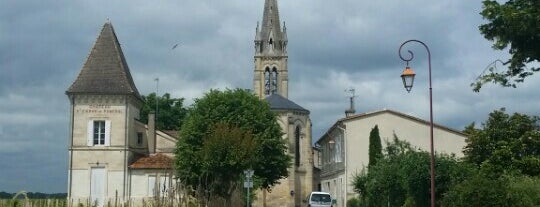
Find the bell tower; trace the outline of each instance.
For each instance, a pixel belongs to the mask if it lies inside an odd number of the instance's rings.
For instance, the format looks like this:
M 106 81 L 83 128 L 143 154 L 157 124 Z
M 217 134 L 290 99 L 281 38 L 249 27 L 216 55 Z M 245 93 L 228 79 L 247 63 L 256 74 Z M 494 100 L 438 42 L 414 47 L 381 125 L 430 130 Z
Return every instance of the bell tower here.
M 285 23 L 283 23 L 283 27 L 281 27 L 277 2 L 277 0 L 265 0 L 263 15 L 262 24 L 257 23 L 255 38 L 255 51 L 254 60 L 255 64 L 254 73 L 254 86 L 253 88 L 257 96 L 262 99 L 273 94 L 278 94 L 288 99 L 288 73 L 287 62 L 288 58 L 287 51 L 287 43 L 288 43 Z

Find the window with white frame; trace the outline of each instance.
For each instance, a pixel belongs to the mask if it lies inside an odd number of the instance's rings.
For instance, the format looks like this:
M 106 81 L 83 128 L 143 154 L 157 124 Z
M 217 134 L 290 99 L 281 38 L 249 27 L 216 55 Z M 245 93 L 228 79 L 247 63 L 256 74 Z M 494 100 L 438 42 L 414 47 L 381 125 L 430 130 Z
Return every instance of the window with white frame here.
M 87 142 L 88 146 L 109 146 L 110 144 L 110 130 L 111 122 L 108 120 L 90 120 L 88 123 L 88 129 Z
M 341 133 L 340 133 L 334 138 L 336 139 L 335 144 L 336 145 L 335 148 L 335 162 L 338 163 L 343 161 L 342 156 L 342 142 L 343 138 Z
M 155 175 L 152 175 L 148 176 L 148 187 L 147 196 L 152 197 L 156 195 L 157 195 L 156 188 L 156 177 Z
M 169 189 L 170 184 L 169 181 L 169 177 L 168 177 L 165 175 L 161 175 L 160 177 L 159 190 L 160 195 L 167 195 L 167 193 Z

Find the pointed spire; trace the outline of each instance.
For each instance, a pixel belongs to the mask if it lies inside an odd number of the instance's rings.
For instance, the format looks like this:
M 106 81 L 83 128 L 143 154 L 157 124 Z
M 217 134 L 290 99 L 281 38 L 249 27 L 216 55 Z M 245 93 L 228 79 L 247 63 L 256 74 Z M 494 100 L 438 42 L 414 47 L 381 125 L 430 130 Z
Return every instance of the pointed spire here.
M 124 56 L 111 22 L 107 20 L 102 29 L 100 34 L 95 42 L 91 51 L 77 78 L 65 93 L 69 94 L 80 93 L 103 94 L 130 94 L 140 98 L 140 95 L 134 83 Z
M 260 40 L 263 41 L 262 46 L 262 50 L 263 54 L 268 53 L 278 55 L 282 55 L 287 52 L 285 52 L 285 41 L 283 32 L 280 23 L 278 7 L 277 0 L 265 0 L 262 23 L 260 33 L 256 35 L 256 40 Z M 257 39 L 258 36 L 261 39 Z
M 260 41 L 261 39 L 259 28 L 259 22 L 257 21 L 256 33 L 255 40 L 256 41 Z
M 287 36 L 287 30 L 285 20 L 283 23 L 283 39 L 284 41 L 288 41 Z

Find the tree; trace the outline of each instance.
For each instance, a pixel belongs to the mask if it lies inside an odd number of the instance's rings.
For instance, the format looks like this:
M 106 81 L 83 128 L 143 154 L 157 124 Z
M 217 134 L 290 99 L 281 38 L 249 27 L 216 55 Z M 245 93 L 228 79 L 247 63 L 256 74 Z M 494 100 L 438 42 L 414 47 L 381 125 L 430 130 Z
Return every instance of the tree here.
M 200 154 L 202 166 L 201 166 L 203 181 L 199 185 L 208 191 L 209 195 L 215 195 L 224 198 L 227 202 L 226 206 L 230 206 L 230 199 L 232 194 L 237 188 L 243 171 L 251 167 L 252 159 L 254 156 L 255 144 L 251 132 L 243 130 L 237 127 L 219 123 L 211 128 L 212 132 L 205 138 Z
M 465 160 L 490 172 L 499 175 L 513 171 L 517 171 L 532 176 L 540 175 L 540 127 L 538 124 L 539 118 L 535 116 L 530 116 L 522 114 L 516 113 L 512 115 L 506 114 L 504 107 L 489 114 L 489 117 L 486 122 L 482 124 L 482 128 L 478 129 L 474 128 L 474 122 L 463 131 L 470 136 L 465 140 L 467 144 L 464 149 Z
M 507 87 L 516 87 L 516 83 L 523 82 L 525 78 L 539 71 L 540 67 L 527 69 L 527 64 L 540 61 L 540 27 L 538 23 L 540 20 L 540 1 L 536 0 L 508 0 L 503 5 L 494 0 L 483 0 L 483 11 L 480 13 L 484 19 L 488 20 L 488 23 L 479 26 L 480 31 L 487 40 L 494 41 L 493 48 L 501 51 L 509 46 L 509 51 L 511 58 L 503 64 L 509 64 L 508 70 L 502 73 L 492 70 L 487 74 L 482 74 L 477 82 L 472 84 L 475 91 L 479 91 L 482 85 L 488 82 L 492 82 Z
M 478 173 L 468 179 L 452 187 L 445 196 L 442 202 L 442 206 L 455 207 L 484 206 L 512 206 L 527 207 L 540 206 L 540 177 L 533 178 L 526 176 L 505 176 L 493 179 L 481 173 Z
M 374 165 L 369 168 L 367 174 L 364 172 L 355 176 L 353 180 L 354 190 L 360 194 L 360 201 L 366 206 L 429 206 L 430 202 L 430 162 L 429 153 L 412 147 L 409 143 L 398 139 L 395 134 L 393 142 L 387 143 L 386 154 Z M 435 159 L 436 163 L 436 197 L 441 198 L 453 186 L 469 177 L 473 168 L 465 163 L 459 162 L 455 157 L 443 154 L 437 154 Z
M 369 161 L 368 166 L 372 166 L 376 164 L 377 160 L 381 159 L 383 157 L 382 150 L 382 146 L 380 137 L 379 132 L 378 125 L 374 125 L 376 126 L 371 130 L 369 138 Z
M 208 191 L 212 190 L 212 186 L 219 186 L 221 182 L 236 182 L 244 169 L 251 167 L 254 171 L 254 176 L 260 183 L 260 188 L 268 189 L 279 182 L 279 180 L 289 175 L 287 169 L 291 163 L 291 158 L 286 152 L 286 144 L 282 137 L 281 129 L 277 122 L 276 114 L 271 111 L 268 104 L 246 90 L 237 89 L 221 91 L 212 90 L 200 99 L 196 99 L 183 123 L 180 133 L 181 140 L 177 141 L 175 166 L 177 174 L 182 182 L 198 190 Z M 223 156 L 238 153 L 229 151 L 241 146 L 233 143 L 221 143 L 228 135 L 228 130 L 237 133 L 235 128 L 252 137 L 254 144 L 253 152 L 246 161 L 238 162 L 238 156 Z M 219 131 L 215 128 L 223 124 L 228 127 Z M 215 180 L 212 176 L 218 176 L 223 181 Z M 215 168 L 220 170 L 226 172 L 216 172 Z
M 156 111 L 156 98 L 158 107 L 156 117 L 156 125 L 157 129 L 168 130 L 178 130 L 182 124 L 182 122 L 186 115 L 187 109 L 183 107 L 184 98 L 171 98 L 170 94 L 166 93 L 160 97 L 156 97 L 155 93 L 151 93 L 146 96 L 142 96 L 143 102 L 144 104 L 140 112 L 140 118 L 143 123 L 147 123 L 148 119 L 148 115 L 151 111 L 154 112 Z

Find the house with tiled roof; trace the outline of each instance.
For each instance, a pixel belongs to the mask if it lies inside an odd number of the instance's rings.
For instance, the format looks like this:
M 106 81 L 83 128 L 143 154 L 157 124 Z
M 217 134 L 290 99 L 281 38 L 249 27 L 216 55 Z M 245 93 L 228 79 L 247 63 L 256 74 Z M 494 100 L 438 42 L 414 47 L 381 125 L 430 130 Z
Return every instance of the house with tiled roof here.
M 144 199 L 150 199 L 168 191 L 172 183 L 173 151 L 178 138 L 175 131 L 161 131 L 155 129 L 154 114 L 149 114 L 149 123 L 143 123 L 138 119 L 143 102 L 135 85 L 121 47 L 111 23 L 107 21 L 104 25 L 76 79 L 66 91 L 70 104 L 69 166 L 68 173 L 68 199 L 70 204 L 96 204 L 102 206 L 111 201 L 134 204 Z

